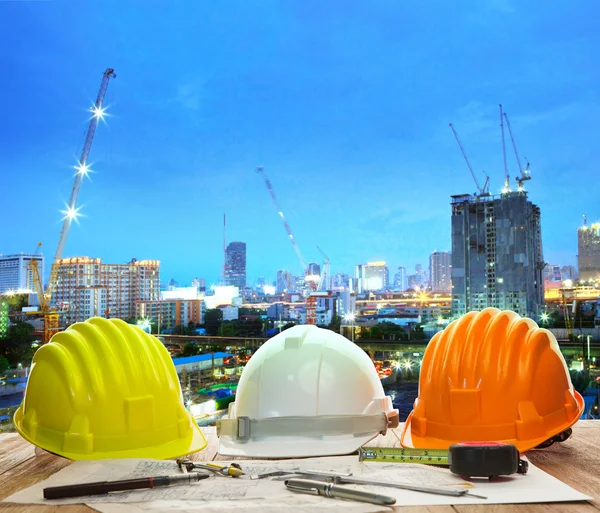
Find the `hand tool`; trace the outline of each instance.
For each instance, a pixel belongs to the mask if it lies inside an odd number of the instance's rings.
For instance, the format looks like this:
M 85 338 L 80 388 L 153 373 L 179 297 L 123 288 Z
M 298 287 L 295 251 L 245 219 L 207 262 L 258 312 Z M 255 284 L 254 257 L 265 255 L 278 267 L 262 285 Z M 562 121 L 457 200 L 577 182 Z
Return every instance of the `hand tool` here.
M 298 492 L 324 496 L 332 498 L 346 499 L 380 505 L 392 505 L 396 502 L 395 498 L 365 491 L 351 489 L 333 485 L 332 483 L 327 483 L 305 479 L 295 479 L 293 478 L 285 481 L 285 484 L 288 489 Z
M 125 480 L 96 482 L 44 488 L 43 493 L 45 499 L 58 499 L 63 498 L 105 494 L 110 492 L 152 488 L 193 483 L 209 477 L 207 473 L 200 473 L 198 472 L 180 475 L 162 476 L 149 477 Z
M 190 472 L 194 469 L 199 469 L 208 470 L 219 475 L 226 476 L 230 476 L 236 478 L 245 475 L 245 474 L 242 470 L 240 465 L 236 463 L 231 463 L 230 465 L 224 466 L 213 463 L 198 463 L 185 459 L 181 458 L 176 460 L 177 463 L 180 469 Z
M 269 477 L 289 478 L 293 476 L 300 476 L 308 478 L 313 477 L 319 477 L 324 478 L 329 477 L 334 478 L 340 476 L 351 476 L 351 473 L 345 474 L 324 471 L 314 470 L 307 470 L 303 471 L 299 470 L 292 470 L 286 471 L 280 470 L 282 471 L 274 471 L 258 474 L 250 475 L 249 478 L 253 480 L 258 479 Z M 281 480 L 280 478 L 275 480 Z
M 488 499 L 486 497 L 470 494 L 468 489 L 461 490 L 457 489 L 451 489 L 440 487 L 428 487 L 394 481 L 371 480 L 342 475 L 327 473 L 327 475 L 315 474 L 310 475 L 311 478 L 318 481 L 328 481 L 337 484 L 355 484 L 387 487 L 440 495 L 455 496 L 467 496 Z
M 373 461 L 399 463 L 409 463 L 448 466 L 452 473 L 467 477 L 481 477 L 492 478 L 503 475 L 510 475 L 515 473 L 526 474 L 528 470 L 528 461 L 520 459 L 518 449 L 513 445 L 496 442 L 466 442 L 451 445 L 448 451 L 440 449 L 381 448 L 365 447 L 359 449 L 359 461 Z

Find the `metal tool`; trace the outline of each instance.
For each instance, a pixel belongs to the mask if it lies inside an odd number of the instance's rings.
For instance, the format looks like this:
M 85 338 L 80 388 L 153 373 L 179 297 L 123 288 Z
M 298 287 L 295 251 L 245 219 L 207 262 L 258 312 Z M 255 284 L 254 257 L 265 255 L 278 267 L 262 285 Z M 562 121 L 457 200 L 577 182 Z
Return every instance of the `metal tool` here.
M 433 449 L 387 448 L 364 447 L 359 450 L 359 461 L 372 461 L 398 463 L 411 463 L 433 465 L 448 466 L 452 473 L 467 477 L 481 477 L 492 478 L 503 475 L 510 475 L 515 473 L 526 474 L 528 469 L 528 461 L 520 459 L 518 449 L 513 445 L 496 442 L 468 442 L 450 445 L 449 450 Z
M 281 479 L 287 479 L 293 476 L 301 476 L 305 478 L 317 477 L 322 478 L 329 478 L 334 479 L 340 476 L 351 476 L 351 473 L 345 474 L 315 470 L 293 470 L 285 471 L 281 470 L 279 471 L 275 471 L 251 475 L 248 477 L 253 480 L 256 479 L 260 479 L 270 477 L 277 477 Z
M 346 499 L 380 505 L 392 505 L 396 502 L 395 498 L 365 491 L 351 489 L 335 485 L 331 483 L 327 483 L 305 479 L 295 479 L 293 478 L 285 481 L 286 487 L 291 490 L 302 493 L 307 493 L 315 495 L 320 495 L 332 498 Z
M 185 459 L 181 458 L 176 460 L 179 468 L 188 472 L 190 472 L 195 469 L 199 469 L 208 470 L 222 476 L 228 476 L 236 478 L 246 475 L 242 470 L 240 465 L 236 463 L 231 463 L 230 465 L 224 466 L 213 463 L 198 463 Z
M 311 474 L 310 477 L 315 480 L 331 482 L 335 484 L 356 484 L 387 487 L 440 495 L 455 496 L 468 496 L 486 499 L 486 497 L 470 494 L 468 489 L 462 490 L 437 487 L 427 487 L 393 481 L 370 480 L 344 475 L 328 473 L 328 475 Z

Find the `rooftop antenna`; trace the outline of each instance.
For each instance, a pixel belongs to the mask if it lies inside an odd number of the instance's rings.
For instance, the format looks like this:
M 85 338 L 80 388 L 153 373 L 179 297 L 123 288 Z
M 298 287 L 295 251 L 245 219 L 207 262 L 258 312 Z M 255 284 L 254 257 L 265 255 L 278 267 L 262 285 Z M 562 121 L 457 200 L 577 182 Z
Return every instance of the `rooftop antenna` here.
M 584 213 L 583 215 L 583 223 L 584 227 L 587 226 L 587 217 Z

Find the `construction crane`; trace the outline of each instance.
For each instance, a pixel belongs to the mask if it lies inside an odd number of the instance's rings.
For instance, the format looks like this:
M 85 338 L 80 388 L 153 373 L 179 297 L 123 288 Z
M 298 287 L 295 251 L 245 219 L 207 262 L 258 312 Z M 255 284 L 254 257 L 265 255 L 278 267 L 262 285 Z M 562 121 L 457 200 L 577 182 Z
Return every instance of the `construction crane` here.
M 316 298 L 311 296 L 311 292 L 315 292 L 318 286 L 318 282 L 311 278 L 310 269 L 306 261 L 301 252 L 296 240 L 279 204 L 276 194 L 273 187 L 262 166 L 258 166 L 256 170 L 263 178 L 265 184 L 280 217 L 283 223 L 284 227 L 302 267 L 305 279 L 306 311 L 306 324 L 316 324 Z
M 481 188 L 471 165 L 469 161 L 463 146 L 455 129 L 454 128 L 452 122 L 449 125 L 455 137 L 464 158 L 470 172 L 478 190 L 480 196 L 489 196 L 489 176 L 486 176 L 486 180 L 484 184 L 483 188 Z
M 326 292 L 330 287 L 330 259 L 323 251 L 319 246 L 316 246 L 319 251 L 324 257 L 324 263 L 319 282 L 317 289 L 318 292 Z
M 502 143 L 503 160 L 504 168 L 504 186 L 502 192 L 505 194 L 510 192 L 510 182 L 507 164 L 504 129 L 503 118 L 503 111 L 501 103 L 499 106 L 500 116 L 501 137 Z
M 110 78 L 117 78 L 113 68 L 107 68 L 103 75 L 100 88 L 95 102 L 90 110 L 92 114 L 88 127 L 81 155 L 78 162 L 75 178 L 67 210 L 63 211 L 64 217 L 58 244 L 52 264 L 50 276 L 45 292 L 43 288 L 43 283 L 35 259 L 31 260 L 30 265 L 40 305 L 40 310 L 44 317 L 44 324 L 43 343 L 47 343 L 55 332 L 59 331 L 59 315 L 57 309 L 51 309 L 51 303 L 52 295 L 56 287 L 58 275 L 58 263 L 62 257 L 72 221 L 77 219 L 78 214 L 77 201 L 82 182 L 90 171 L 88 160 L 98 123 L 105 115 L 104 101 Z M 42 244 L 38 243 L 38 249 Z
M 506 113 L 504 113 L 504 116 L 508 130 L 514 150 L 520 174 L 521 175 L 515 178 L 518 184 L 519 191 L 523 191 L 523 182 L 531 179 L 529 167 L 530 165 L 527 160 L 525 169 L 522 168 L 521 162 L 511 128 L 509 120 Z
M 262 166 L 258 166 L 256 170 L 263 178 L 268 191 L 277 210 L 277 212 L 282 221 L 287 234 L 291 242 L 295 252 L 301 264 L 304 273 L 308 276 L 309 268 L 302 254 L 290 227 L 279 204 L 278 200 L 273 187 Z

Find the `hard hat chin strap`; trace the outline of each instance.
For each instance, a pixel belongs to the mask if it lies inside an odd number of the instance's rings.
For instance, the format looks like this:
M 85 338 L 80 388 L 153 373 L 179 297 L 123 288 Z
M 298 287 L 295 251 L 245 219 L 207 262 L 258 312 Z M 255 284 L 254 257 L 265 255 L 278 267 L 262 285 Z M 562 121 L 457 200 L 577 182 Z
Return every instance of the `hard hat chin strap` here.
M 399 422 L 397 409 L 390 412 L 372 415 L 327 415 L 310 417 L 302 416 L 253 419 L 244 416 L 232 419 L 221 419 L 217 421 L 217 432 L 219 437 L 228 436 L 240 441 L 247 441 L 251 438 L 275 436 L 302 436 L 309 437 L 345 435 L 355 435 L 375 433 L 385 434 L 387 429 L 397 427 Z

